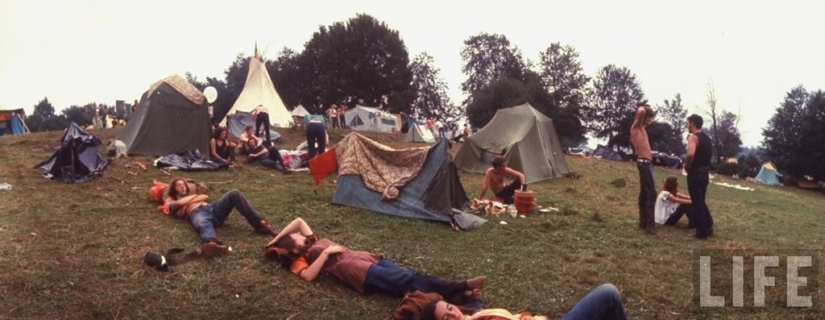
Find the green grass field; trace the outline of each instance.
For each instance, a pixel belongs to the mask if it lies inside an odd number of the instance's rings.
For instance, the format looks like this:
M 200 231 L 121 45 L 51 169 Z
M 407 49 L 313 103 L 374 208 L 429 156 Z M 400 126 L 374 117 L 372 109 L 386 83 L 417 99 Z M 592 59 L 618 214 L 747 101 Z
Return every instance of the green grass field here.
M 453 278 L 487 275 L 488 281 L 481 298 L 491 306 L 517 311 L 526 309 L 558 319 L 583 295 L 597 285 L 608 281 L 620 288 L 629 319 L 757 319 L 822 318 L 818 309 L 762 308 L 698 308 L 694 300 L 695 275 L 692 249 L 820 249 L 823 244 L 825 198 L 819 193 L 749 184 L 757 190 L 750 192 L 710 185 L 707 197 L 716 222 L 716 237 L 704 242 L 687 240 L 685 219 L 676 227 L 661 227 L 662 237 L 647 237 L 637 226 L 638 175 L 634 164 L 568 157 L 568 165 L 584 176 L 580 180 L 560 179 L 531 184 L 540 205 L 562 208 L 562 213 L 531 213 L 524 218 L 492 217 L 480 230 L 458 233 L 446 225 L 403 219 L 329 204 L 335 189 L 333 176 L 317 187 L 307 173 L 285 175 L 251 164 L 221 172 L 199 173 L 172 172 L 173 175 L 211 183 L 213 200 L 232 188 L 240 189 L 273 226 L 281 227 L 299 215 L 319 234 L 356 250 L 379 252 L 397 263 L 418 271 Z M 0 319 L 34 318 L 71 319 L 387 319 L 400 299 L 377 296 L 362 296 L 325 278 L 309 284 L 264 259 L 261 251 L 268 238 L 255 234 L 237 212 L 218 231 L 220 239 L 234 248 L 232 254 L 213 260 L 197 260 L 166 273 L 153 271 L 141 262 L 146 250 L 163 250 L 176 246 L 194 248 L 200 245 L 196 231 L 186 222 L 161 215 L 147 193 L 153 179 L 168 181 L 171 177 L 151 167 L 152 158 L 140 157 L 112 160 L 103 177 L 76 186 L 43 179 L 33 166 L 49 157 L 57 146 L 59 132 L 0 138 L 0 181 L 13 184 L 13 190 L 0 193 Z M 462 181 L 471 199 L 480 191 L 482 175 L 462 173 Z M 284 132 L 285 140 L 280 147 L 295 147 L 302 135 Z M 410 146 L 388 136 L 372 136 L 393 147 Z M 784 301 L 784 290 L 768 296 L 770 306 Z M 114 137 L 118 129 L 93 132 L 105 141 Z M 666 176 L 678 173 L 656 169 L 657 188 Z M 142 171 L 124 167 L 135 160 L 150 167 Z M 813 297 L 815 306 L 822 303 L 821 295 Z M 746 306 L 752 297 L 745 293 Z M 331 136 L 338 141 L 341 132 Z M 622 179 L 627 183 L 610 183 Z

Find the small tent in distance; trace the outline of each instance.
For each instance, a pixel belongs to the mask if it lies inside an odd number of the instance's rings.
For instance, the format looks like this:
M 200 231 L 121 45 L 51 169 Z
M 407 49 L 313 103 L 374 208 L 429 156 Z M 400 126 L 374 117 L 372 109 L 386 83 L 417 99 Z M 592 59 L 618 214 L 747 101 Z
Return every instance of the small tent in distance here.
M 780 180 L 779 182 L 778 176 L 782 176 L 777 173 L 776 166 L 772 162 L 768 161 L 762 165 L 762 167 L 757 175 L 754 179 L 756 181 L 763 184 L 776 186 L 781 185 Z
M 257 53 L 257 48 L 256 53 L 249 61 L 249 70 L 244 87 L 237 99 L 226 115 L 227 117 L 234 114 L 237 111 L 250 112 L 260 105 L 266 107 L 269 115 L 270 124 L 275 127 L 281 127 L 285 128 L 290 126 L 293 120 L 292 115 L 286 107 L 273 84 L 262 58 Z M 225 125 L 226 117 L 221 121 L 221 125 Z
M 406 142 L 417 142 L 434 143 L 436 140 L 431 130 L 427 129 L 425 125 L 418 123 L 414 121 L 411 121 L 411 125 L 408 131 L 404 140 Z
M 211 137 L 211 125 L 209 121 L 208 107 L 206 99 L 202 93 L 180 76 L 173 75 L 156 82 L 141 98 L 138 108 L 117 138 L 126 144 L 127 154 L 155 156 L 159 156 L 198 149 L 202 155 L 208 155 L 210 151 L 209 144 Z
M 18 135 L 22 134 L 31 133 L 25 123 L 25 112 L 23 108 L 10 110 L 5 110 L 0 107 L 0 135 Z
M 504 157 L 508 166 L 525 174 L 527 183 L 549 179 L 563 177 L 569 170 L 552 120 L 535 109 L 529 103 L 517 106 L 498 110 L 491 121 L 483 128 L 468 138 L 456 155 L 455 162 L 461 169 L 471 172 L 484 173 L 491 165 L 492 157 L 499 155 Z
M 102 174 L 108 162 L 107 158 L 98 150 L 98 146 L 102 143 L 99 139 L 80 128 L 77 124 L 71 123 L 70 127 L 65 132 L 60 141 L 61 144 L 56 152 L 48 159 L 35 166 L 35 169 L 39 169 L 43 173 L 45 177 L 50 178 L 56 177 L 67 183 L 82 183 Z
M 356 107 L 348 110 L 345 114 L 345 120 L 348 128 L 360 131 L 369 131 L 389 133 L 400 131 L 402 124 L 400 116 L 385 112 L 375 108 L 357 105 Z

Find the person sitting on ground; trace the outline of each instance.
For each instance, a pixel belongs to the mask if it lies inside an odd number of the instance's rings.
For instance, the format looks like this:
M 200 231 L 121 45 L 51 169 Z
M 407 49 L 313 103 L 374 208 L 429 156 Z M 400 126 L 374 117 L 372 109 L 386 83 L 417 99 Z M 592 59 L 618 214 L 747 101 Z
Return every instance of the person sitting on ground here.
M 664 185 L 664 189 L 657 197 L 655 205 L 655 219 L 656 223 L 667 225 L 675 225 L 683 215 L 687 215 L 689 222 L 689 229 L 694 228 L 691 224 L 693 214 L 691 206 L 692 202 L 689 195 L 682 194 L 678 192 L 679 183 L 677 177 L 670 176 L 666 178 Z
M 265 253 L 267 260 L 276 261 L 303 280 L 310 282 L 322 273 L 338 280 L 361 294 L 369 294 L 373 293 L 401 297 L 416 290 L 427 293 L 437 293 L 452 303 L 462 304 L 475 300 L 485 285 L 486 277 L 477 277 L 461 281 L 455 281 L 422 274 L 400 267 L 378 254 L 362 251 L 355 251 L 339 245 L 326 238 L 319 239 L 304 220 L 299 217 L 290 222 L 274 239 L 267 244 Z
M 186 182 L 182 179 L 176 177 L 169 185 L 169 197 L 164 204 L 168 212 L 179 218 L 188 220 L 198 232 L 203 243 L 202 254 L 207 257 L 216 257 L 228 251 L 228 247 L 219 242 L 214 228 L 223 224 L 233 209 L 237 209 L 254 229 L 257 233 L 275 236 L 276 234 L 240 191 L 234 189 L 226 193 L 216 202 L 208 204 L 209 195 L 199 194 L 191 194 Z
M 272 146 L 270 127 L 271 127 L 270 120 L 268 113 L 268 109 L 262 105 L 258 105 L 251 113 L 252 118 L 255 123 L 255 136 L 260 136 L 260 131 L 262 124 L 265 130 L 266 138 L 266 146 Z
M 253 132 L 253 126 L 247 125 L 243 134 L 239 138 L 242 147 L 241 154 L 248 154 L 248 141 L 251 139 L 257 140 L 256 144 L 260 146 L 263 142 L 263 140 L 257 137 Z
M 622 320 L 626 319 L 620 293 L 614 285 L 607 283 L 601 285 L 590 292 L 575 305 L 571 311 L 563 316 L 561 320 Z M 420 316 L 420 320 L 533 320 L 548 319 L 542 316 L 534 316 L 528 312 L 515 314 L 503 309 L 485 309 L 468 316 L 463 314 L 459 308 L 445 301 L 436 301 L 423 306 Z
M 482 200 L 488 189 L 492 190 L 497 198 L 501 199 L 504 204 L 513 204 L 515 192 L 517 190 L 527 191 L 527 187 L 525 175 L 506 166 L 505 161 L 503 157 L 497 156 L 492 161 L 492 167 L 487 170 L 485 174 L 484 183 L 478 199 Z M 513 182 L 506 186 L 504 181 L 507 174 L 516 177 Z
M 266 148 L 265 146 L 258 144 L 258 140 L 252 139 L 248 139 L 248 158 L 249 162 L 258 162 L 262 165 L 276 170 L 286 174 L 290 172 L 284 162 L 279 150 L 274 147 Z
M 210 142 L 211 156 L 211 161 L 231 166 L 234 166 L 235 160 L 235 151 L 236 145 L 233 143 L 227 140 L 228 133 L 226 128 L 222 127 L 217 127 L 214 132 L 213 137 Z

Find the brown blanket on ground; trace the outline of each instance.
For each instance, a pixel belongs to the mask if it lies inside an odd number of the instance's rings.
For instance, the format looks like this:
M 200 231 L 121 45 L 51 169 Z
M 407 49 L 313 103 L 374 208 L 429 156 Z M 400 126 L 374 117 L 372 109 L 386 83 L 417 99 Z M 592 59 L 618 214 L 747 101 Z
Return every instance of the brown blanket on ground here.
M 399 194 L 398 188 L 403 186 L 419 174 L 426 160 L 429 147 L 410 148 L 397 150 L 376 142 L 356 133 L 350 133 L 336 145 L 337 158 L 339 169 L 339 175 L 360 175 L 367 188 L 383 194 L 381 199 L 386 201 L 396 199 Z

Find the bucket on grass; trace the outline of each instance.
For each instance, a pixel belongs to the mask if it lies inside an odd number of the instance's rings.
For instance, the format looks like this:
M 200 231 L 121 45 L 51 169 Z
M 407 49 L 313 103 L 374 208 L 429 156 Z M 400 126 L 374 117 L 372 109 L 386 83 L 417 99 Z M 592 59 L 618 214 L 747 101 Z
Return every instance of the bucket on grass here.
M 514 196 L 514 203 L 519 214 L 520 213 L 527 213 L 531 212 L 534 208 L 535 204 L 535 198 L 532 190 L 523 191 L 517 190 Z

